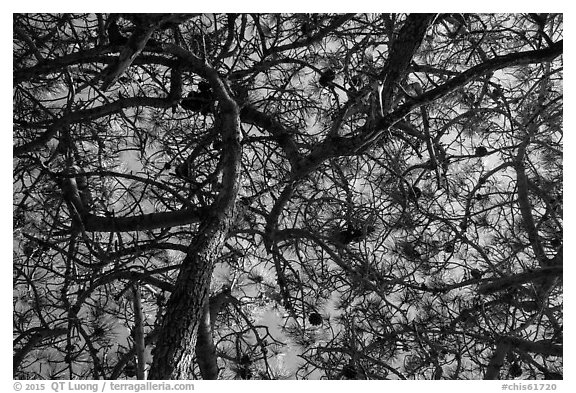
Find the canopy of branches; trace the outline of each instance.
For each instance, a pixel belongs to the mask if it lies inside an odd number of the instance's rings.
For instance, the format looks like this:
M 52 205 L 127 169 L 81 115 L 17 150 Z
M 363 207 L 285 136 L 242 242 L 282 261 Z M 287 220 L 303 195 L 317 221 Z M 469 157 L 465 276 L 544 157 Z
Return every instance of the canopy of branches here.
M 27 379 L 200 379 L 562 379 L 562 218 L 563 20 L 559 14 L 17 14 L 13 18 L 13 281 L 14 378 Z

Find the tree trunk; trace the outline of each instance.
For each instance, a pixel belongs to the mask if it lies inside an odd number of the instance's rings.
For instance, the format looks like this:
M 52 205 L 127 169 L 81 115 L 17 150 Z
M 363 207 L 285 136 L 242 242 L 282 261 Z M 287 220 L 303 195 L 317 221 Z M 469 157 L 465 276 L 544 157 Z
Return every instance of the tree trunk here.
M 141 298 L 139 283 L 135 283 L 133 287 L 133 299 L 134 325 L 133 329 L 134 333 L 134 348 L 136 349 L 137 365 L 136 374 L 138 380 L 145 380 L 145 351 L 144 326 L 144 317 L 142 309 Z
M 218 367 L 217 362 L 216 347 L 214 344 L 212 329 L 210 306 L 206 303 L 204 310 L 204 314 L 199 325 L 196 346 L 196 356 L 202 379 L 207 380 L 216 380 L 218 376 Z
M 221 126 L 222 139 L 228 148 L 223 151 L 220 163 L 223 169 L 222 176 L 222 188 L 215 203 L 199 225 L 198 232 L 191 245 L 184 260 L 172 294 L 167 303 L 166 312 L 157 344 L 153 351 L 154 358 L 149 377 L 151 379 L 192 379 L 192 363 L 197 340 L 198 329 L 202 323 L 209 296 L 210 284 L 215 262 L 221 252 L 235 215 L 235 205 L 240 182 L 240 166 L 242 151 L 240 142 L 241 136 L 240 129 L 239 108 L 228 94 L 217 73 L 213 70 L 207 68 L 203 70 L 219 99 L 218 122 Z M 198 60 L 187 53 L 193 62 Z
M 205 305 L 208 301 L 210 283 L 215 259 L 224 240 L 224 236 L 200 236 L 205 238 L 196 247 L 192 247 L 185 259 L 176 283 L 175 289 L 167 304 L 167 308 L 158 342 L 153 352 L 154 360 L 150 372 L 149 379 L 190 379 L 198 329 L 202 319 Z
M 505 361 L 506 356 L 509 351 L 511 347 L 510 343 L 503 340 L 498 343 L 494 352 L 491 359 L 484 377 L 485 380 L 495 380 L 499 379 L 500 375 L 500 371 Z

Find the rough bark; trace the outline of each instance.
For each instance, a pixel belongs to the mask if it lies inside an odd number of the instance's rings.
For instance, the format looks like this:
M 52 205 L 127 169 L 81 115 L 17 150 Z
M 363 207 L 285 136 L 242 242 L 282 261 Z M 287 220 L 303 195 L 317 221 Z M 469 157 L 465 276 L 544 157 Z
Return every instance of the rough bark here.
M 208 216 L 204 218 L 184 260 L 172 294 L 167 303 L 165 315 L 156 347 L 153 352 L 154 358 L 149 377 L 151 379 L 190 379 L 199 327 L 202 323 L 209 294 L 211 278 L 215 262 L 222 249 L 234 218 L 235 206 L 240 180 L 241 138 L 240 127 L 239 108 L 229 95 L 226 88 L 216 72 L 190 53 L 174 47 L 176 54 L 202 74 L 210 83 L 219 101 L 219 112 L 222 140 L 229 147 L 223 154 L 221 161 L 223 168 L 222 188 Z
M 534 283 L 534 285 L 539 286 L 550 278 L 557 278 L 562 276 L 563 272 L 563 266 L 554 266 L 540 269 L 494 279 L 489 281 L 478 288 L 478 293 L 484 295 L 490 294 L 499 291 L 505 290 L 512 287 L 522 285 L 529 282 Z
M 485 380 L 494 380 L 499 379 L 500 371 L 504 363 L 506 356 L 509 351 L 511 347 L 510 342 L 502 341 L 498 343 L 498 344 L 493 354 L 484 377 Z
M 105 69 L 103 73 L 103 79 L 101 87 L 103 91 L 107 90 L 126 70 L 131 65 L 135 59 L 143 50 L 154 32 L 164 24 L 172 22 L 180 23 L 187 18 L 186 16 L 167 14 L 163 14 L 158 16 L 149 16 L 136 25 L 135 31 L 129 39 L 127 43 L 122 49 L 116 62 Z
M 134 333 L 134 347 L 136 351 L 137 361 L 137 379 L 141 380 L 145 379 L 145 348 L 144 325 L 144 317 L 142 309 L 140 290 L 138 284 L 134 284 L 133 289 L 133 301 L 134 323 L 133 331 Z
M 405 22 L 391 46 L 387 62 L 384 67 L 380 76 L 381 81 L 383 85 L 382 92 L 383 113 L 386 114 L 391 109 L 394 95 L 396 90 L 396 86 L 401 80 L 407 71 L 411 61 L 419 47 L 422 41 L 428 27 L 434 18 L 434 14 L 409 14 Z
M 503 342 L 508 343 L 518 350 L 528 352 L 539 354 L 545 356 L 556 356 L 560 357 L 563 356 L 563 346 L 561 345 L 554 344 L 548 340 L 540 340 L 535 342 L 517 337 L 510 336 L 503 338 Z
M 213 338 L 210 307 L 207 301 L 206 302 L 202 319 L 201 319 L 198 330 L 198 336 L 196 346 L 196 356 L 201 375 L 204 380 L 216 380 L 218 376 L 218 371 L 216 351 Z
M 87 232 L 123 232 L 148 230 L 185 225 L 196 223 L 206 214 L 206 209 L 200 208 L 191 208 L 172 212 L 166 212 L 154 213 L 125 217 L 104 217 L 91 214 L 86 215 L 83 220 L 84 228 Z
M 208 300 L 210 283 L 215 261 L 224 243 L 227 226 L 222 219 L 217 216 L 205 220 L 188 253 L 184 260 L 172 294 L 168 302 L 158 342 L 153 352 L 154 360 L 149 374 L 149 379 L 189 379 L 191 375 L 192 365 L 197 337 L 197 333 L 203 317 L 205 305 Z

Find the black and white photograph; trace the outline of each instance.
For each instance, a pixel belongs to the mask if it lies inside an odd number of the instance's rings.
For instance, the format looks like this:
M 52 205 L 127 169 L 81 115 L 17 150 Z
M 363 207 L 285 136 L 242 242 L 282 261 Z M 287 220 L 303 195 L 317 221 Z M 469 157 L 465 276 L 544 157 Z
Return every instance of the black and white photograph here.
M 563 379 L 563 13 L 512 13 L 12 13 L 12 219 L 12 378 L 31 391 L 28 381 L 76 381 L 61 392 L 89 388 L 88 381 L 177 381 L 191 383 L 202 380 L 466 381 L 471 380 L 544 381 Z

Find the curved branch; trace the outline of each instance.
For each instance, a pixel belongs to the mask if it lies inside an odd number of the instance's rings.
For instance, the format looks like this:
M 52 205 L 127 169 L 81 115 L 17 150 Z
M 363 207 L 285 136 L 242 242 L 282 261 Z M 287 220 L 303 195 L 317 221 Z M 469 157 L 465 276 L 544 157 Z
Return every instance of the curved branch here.
M 515 286 L 530 282 L 543 281 L 547 281 L 549 278 L 554 277 L 562 276 L 563 272 L 563 266 L 553 266 L 509 276 L 507 276 L 490 281 L 482 285 L 478 289 L 478 293 L 485 295 L 506 289 Z
M 102 63 L 103 64 L 113 64 L 116 58 L 108 55 L 116 52 L 116 48 L 109 46 L 100 46 L 92 49 L 83 50 L 51 59 L 47 59 L 33 66 L 19 69 L 14 71 L 13 80 L 14 85 L 18 84 L 36 77 L 43 74 L 49 74 L 57 72 L 61 69 L 72 65 Z M 147 54 L 142 54 L 131 63 L 135 65 L 146 64 L 154 64 L 163 65 L 169 68 L 176 67 L 176 62 L 172 59 L 163 56 Z
M 529 183 L 528 178 L 525 172 L 524 158 L 528 142 L 521 144 L 516 158 L 514 167 L 517 175 L 518 201 L 519 206 L 522 217 L 522 221 L 532 248 L 537 260 L 542 267 L 549 266 L 551 261 L 547 258 L 541 243 L 532 213 L 532 207 L 529 198 Z
M 355 151 L 359 153 L 365 150 L 371 146 L 384 135 L 386 130 L 407 115 L 414 109 L 432 102 L 443 97 L 458 88 L 484 75 L 507 67 L 551 61 L 563 53 L 563 39 L 553 45 L 545 49 L 526 51 L 495 57 L 475 66 L 435 88 L 424 93 L 415 99 L 411 99 L 392 112 L 386 115 L 379 120 L 374 130 L 364 128 L 363 132 L 353 141 Z
M 380 99 L 383 104 L 383 114 L 386 114 L 392 106 L 394 93 L 397 85 L 405 74 L 413 58 L 423 39 L 428 27 L 435 17 L 435 14 L 409 14 L 406 19 L 404 24 L 400 30 L 397 37 L 392 44 L 386 63 L 379 77 L 383 85 Z
M 240 114 L 242 121 L 257 126 L 270 132 L 281 148 L 283 149 L 286 157 L 293 168 L 301 157 L 301 155 L 292 137 L 297 131 L 288 129 L 279 121 L 268 115 L 249 106 L 244 106 L 241 111 Z
M 124 232 L 150 230 L 187 225 L 200 222 L 208 213 L 210 209 L 206 207 L 201 207 L 197 208 L 193 208 L 167 212 L 154 213 L 125 217 L 105 217 L 99 216 L 89 213 L 83 217 L 84 230 L 88 232 Z
M 548 340 L 531 341 L 517 337 L 507 336 L 502 339 L 503 343 L 508 343 L 518 350 L 535 353 L 545 356 L 552 356 L 563 357 L 563 346 L 552 343 Z
M 133 62 L 138 55 L 142 52 L 153 33 L 163 25 L 174 21 L 178 22 L 182 22 L 182 15 L 166 14 L 168 15 L 161 14 L 162 16 L 158 17 L 148 18 L 146 26 L 137 25 L 135 31 L 129 39 L 127 43 L 122 49 L 116 62 L 108 66 L 103 72 L 103 79 L 101 87 L 103 91 L 107 90 L 126 70 Z
M 511 346 L 510 342 L 500 341 L 496 347 L 491 359 L 484 377 L 485 380 L 492 380 L 499 379 L 500 370 L 504 364 L 506 356 L 510 350 Z
M 71 124 L 92 120 L 119 112 L 123 109 L 141 106 L 147 106 L 161 108 L 170 108 L 177 100 L 165 98 L 141 97 L 131 97 L 118 100 L 112 103 L 106 104 L 93 108 L 68 113 L 53 122 L 44 133 L 32 141 L 13 148 L 13 156 L 19 156 L 28 153 L 42 146 L 55 137 L 56 133 L 61 129 Z
M 41 53 L 35 43 L 25 31 L 21 28 L 17 26 L 14 26 L 14 32 L 23 39 L 26 44 L 27 44 L 34 55 L 38 62 L 42 62 L 45 60 L 44 59 Z
M 24 358 L 33 348 L 39 345 L 44 340 L 66 334 L 68 330 L 65 328 L 56 328 L 52 329 L 38 328 L 33 328 L 24 333 L 17 338 L 14 342 L 14 344 L 22 340 L 24 336 L 31 336 L 27 343 L 23 345 L 20 349 L 16 350 L 13 357 L 13 370 L 15 374 Z
M 312 44 L 321 40 L 329 34 L 334 31 L 345 23 L 353 18 L 355 14 L 345 14 L 337 16 L 333 19 L 329 25 L 321 29 L 315 34 L 302 40 L 299 40 L 289 44 L 284 45 L 280 45 L 271 49 L 269 49 L 266 53 L 267 56 L 273 55 L 287 50 L 310 46 Z
M 217 71 L 189 52 L 172 44 L 170 50 L 190 66 L 194 67 L 208 80 L 219 102 L 219 110 L 216 115 L 223 141 L 228 148 L 223 151 L 219 165 L 223 167 L 222 187 L 210 212 L 201 222 L 198 233 L 194 239 L 184 260 L 174 289 L 167 303 L 165 315 L 156 347 L 153 352 L 154 359 L 150 372 L 150 379 L 189 379 L 199 328 L 202 323 L 207 303 L 212 274 L 216 260 L 222 249 L 235 218 L 236 200 L 240 185 L 242 148 L 241 144 L 240 111 L 237 105 L 228 92 L 228 88 L 220 78 Z

